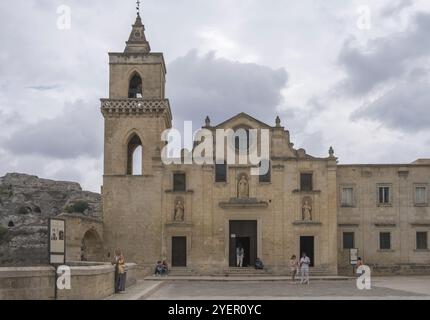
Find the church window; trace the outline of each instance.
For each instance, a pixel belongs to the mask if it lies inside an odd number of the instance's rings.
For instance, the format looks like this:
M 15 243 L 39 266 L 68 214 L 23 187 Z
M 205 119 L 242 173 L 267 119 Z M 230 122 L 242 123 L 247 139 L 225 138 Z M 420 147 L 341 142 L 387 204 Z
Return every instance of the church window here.
M 378 201 L 380 205 L 388 205 L 391 203 L 390 187 L 388 186 L 379 186 L 378 189 Z
M 268 160 L 262 160 L 268 162 L 268 169 L 266 173 L 262 174 L 259 175 L 259 182 L 262 183 L 266 183 L 271 182 L 271 162 Z M 260 162 L 260 171 L 262 167 Z
M 141 175 L 142 173 L 142 156 L 143 152 L 141 139 L 135 134 L 133 134 L 133 135 L 130 139 L 127 146 L 127 174 L 130 175 Z
M 415 204 L 419 205 L 423 205 L 427 204 L 427 187 L 425 186 L 415 186 Z
M 343 187 L 341 191 L 341 206 L 345 207 L 349 207 L 353 206 L 353 188 L 351 187 Z
M 224 160 L 224 163 L 219 164 L 215 164 L 215 182 L 226 182 L 227 180 L 227 166 Z
M 250 139 L 250 133 L 248 128 L 237 128 L 233 131 L 235 131 L 234 140 L 236 152 L 237 151 L 244 153 L 248 153 L 251 142 Z
M 173 191 L 178 192 L 185 192 L 186 190 L 186 174 L 184 173 L 175 173 L 173 176 Z
M 136 72 L 135 72 L 132 77 L 130 81 L 129 86 L 128 98 L 143 98 L 143 91 L 142 84 L 142 80 L 138 73 Z
M 416 235 L 416 249 L 419 250 L 427 250 L 428 248 L 428 233 L 426 232 L 417 232 Z
M 380 250 L 390 250 L 391 248 L 391 233 L 389 232 L 381 232 L 379 235 L 379 244 Z
M 313 174 L 311 173 L 301 173 L 300 176 L 300 190 L 303 191 L 311 191 L 313 190 L 313 186 L 312 182 L 313 178 Z
M 354 248 L 354 232 L 344 232 L 343 235 L 343 249 L 350 249 Z

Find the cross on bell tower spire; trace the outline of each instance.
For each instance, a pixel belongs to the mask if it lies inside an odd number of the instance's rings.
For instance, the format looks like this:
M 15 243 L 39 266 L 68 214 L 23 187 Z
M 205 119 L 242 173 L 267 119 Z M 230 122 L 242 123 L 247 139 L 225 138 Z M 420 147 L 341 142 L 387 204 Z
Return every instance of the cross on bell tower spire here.
M 146 39 L 145 34 L 145 28 L 142 22 L 140 14 L 140 8 L 141 0 L 136 0 L 136 12 L 137 14 L 135 23 L 132 26 L 132 30 L 129 39 L 126 43 L 125 53 L 142 53 L 146 54 L 150 52 L 150 47 L 149 43 Z
M 141 4 L 140 0 L 137 0 L 136 3 L 137 16 L 140 16 L 140 2 Z

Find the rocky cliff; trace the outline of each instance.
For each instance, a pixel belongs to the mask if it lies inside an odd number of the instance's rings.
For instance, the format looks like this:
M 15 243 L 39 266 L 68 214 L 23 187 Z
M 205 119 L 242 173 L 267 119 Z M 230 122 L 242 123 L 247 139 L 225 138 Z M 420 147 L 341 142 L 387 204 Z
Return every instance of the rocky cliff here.
M 101 207 L 101 198 L 100 194 L 84 191 L 78 183 L 48 180 L 29 175 L 16 173 L 10 173 L 0 178 L 0 266 L 17 265 L 34 265 L 47 264 L 47 226 L 48 218 L 53 217 L 65 211 L 73 212 L 77 207 L 80 214 L 101 219 L 102 212 Z

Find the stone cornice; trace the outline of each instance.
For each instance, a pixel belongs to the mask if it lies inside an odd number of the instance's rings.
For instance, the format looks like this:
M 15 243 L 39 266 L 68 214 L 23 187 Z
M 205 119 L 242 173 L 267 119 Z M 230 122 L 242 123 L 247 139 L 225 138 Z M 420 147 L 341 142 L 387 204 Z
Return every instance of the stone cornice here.
M 319 226 L 323 224 L 320 222 L 314 221 L 298 220 L 291 223 L 294 225 L 302 225 L 315 226 Z
M 376 222 L 378 223 L 374 223 L 375 227 L 384 228 L 392 228 L 396 227 L 396 224 L 391 222 Z
M 127 99 L 101 99 L 101 111 L 104 117 L 129 116 L 152 115 L 161 115 L 163 114 L 167 116 L 168 123 L 171 124 L 172 116 L 169 101 L 168 99 Z
M 193 194 L 194 192 L 194 190 L 179 191 L 175 191 L 170 189 L 169 190 L 165 190 L 165 193 L 172 194 L 179 194 L 177 195 L 184 194 L 182 195 L 189 194 Z
M 430 227 L 430 222 L 414 222 L 410 223 L 411 226 L 414 227 Z
M 192 223 L 184 222 L 178 222 L 172 221 L 174 222 L 169 222 L 165 224 L 166 227 L 171 228 L 192 228 L 193 226 L 193 224 Z
M 321 194 L 321 190 L 309 190 L 307 191 L 303 190 L 296 189 L 291 192 L 294 194 Z
M 339 222 L 338 227 L 359 227 L 359 223 L 340 223 Z
M 269 204 L 265 201 L 259 201 L 255 198 L 232 198 L 227 202 L 219 202 L 219 206 L 224 209 L 233 208 L 267 208 Z

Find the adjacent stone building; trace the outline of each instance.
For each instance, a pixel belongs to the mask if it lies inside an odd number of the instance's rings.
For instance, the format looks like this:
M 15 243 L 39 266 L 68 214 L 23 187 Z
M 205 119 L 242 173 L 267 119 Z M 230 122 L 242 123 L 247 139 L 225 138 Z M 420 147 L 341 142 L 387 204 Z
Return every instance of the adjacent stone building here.
M 103 192 L 104 254 L 108 259 L 117 247 L 123 250 L 128 260 L 138 263 L 145 272 L 150 272 L 157 260 L 166 259 L 174 269 L 182 269 L 201 274 L 220 274 L 235 266 L 236 247 L 240 243 L 245 249 L 244 265 L 252 266 L 258 256 L 263 260 L 269 272 L 280 274 L 289 272 L 288 266 L 291 255 L 305 252 L 311 257 L 312 271 L 327 274 L 351 272 L 349 261 L 349 248 L 358 248 L 360 256 L 377 270 L 425 270 L 430 264 L 430 255 L 428 249 L 428 234 L 430 227 L 429 191 L 430 175 L 430 160 L 422 160 L 406 165 L 339 165 L 331 147 L 325 158 L 312 157 L 302 149 L 295 149 L 288 132 L 277 118 L 273 125 L 264 123 L 245 113 L 241 113 L 217 125 L 212 125 L 207 117 L 204 128 L 213 132 L 217 129 L 268 129 L 270 134 L 270 170 L 266 175 L 250 175 L 251 164 L 164 165 L 161 159 L 161 151 L 165 144 L 160 138 L 163 131 L 171 127 L 172 117 L 169 102 L 165 96 L 166 68 L 162 53 L 151 52 L 140 16 L 138 14 L 124 52 L 109 54 L 110 75 L 109 98 L 100 100 L 105 123 Z M 136 151 L 140 153 L 142 160 L 137 175 L 134 160 Z M 261 142 L 251 140 L 247 148 L 258 148 Z

